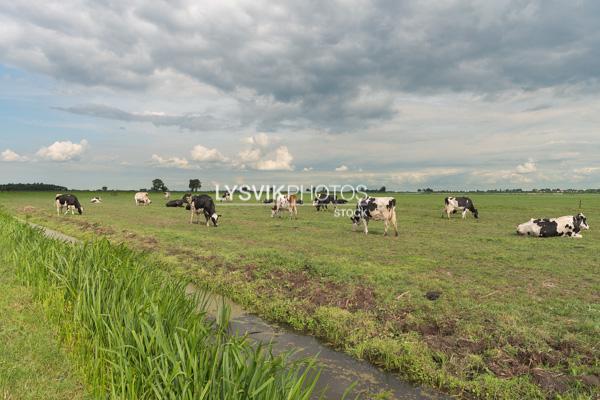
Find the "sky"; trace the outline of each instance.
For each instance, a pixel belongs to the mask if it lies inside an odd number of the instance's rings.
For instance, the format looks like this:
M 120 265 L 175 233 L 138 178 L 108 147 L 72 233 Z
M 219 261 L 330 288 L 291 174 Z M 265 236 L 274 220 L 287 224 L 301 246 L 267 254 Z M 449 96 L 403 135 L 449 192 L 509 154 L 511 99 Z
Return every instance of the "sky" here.
M 199 178 L 205 187 L 241 184 L 356 184 L 394 189 L 582 188 L 600 188 L 600 1 L 569 1 L 448 0 L 435 2 L 391 0 L 373 1 L 158 1 L 25 1 L 0 3 L 0 182 L 47 182 L 85 190 L 107 186 L 112 189 L 146 188 L 154 178 L 160 178 L 172 189 L 186 189 L 189 179 Z

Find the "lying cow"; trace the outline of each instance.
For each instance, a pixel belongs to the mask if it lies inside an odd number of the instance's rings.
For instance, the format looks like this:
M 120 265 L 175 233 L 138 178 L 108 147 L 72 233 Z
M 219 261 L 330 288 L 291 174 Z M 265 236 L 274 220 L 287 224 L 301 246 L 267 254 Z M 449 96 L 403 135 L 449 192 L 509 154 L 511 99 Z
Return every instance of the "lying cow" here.
M 466 215 L 467 211 L 470 211 L 477 220 L 478 216 L 478 210 L 474 206 L 472 200 L 468 197 L 446 197 L 444 201 L 445 203 L 444 210 L 442 214 L 446 213 L 448 219 L 450 218 L 450 214 L 454 214 L 458 211 L 462 211 L 462 218 L 464 219 Z
M 231 193 L 227 192 L 225 192 L 219 199 L 219 201 L 226 202 L 232 201 L 232 198 Z
M 287 210 L 290 212 L 290 217 L 297 218 L 297 196 L 293 194 L 291 195 L 280 195 L 278 196 L 274 206 L 272 208 L 272 217 L 280 216 L 280 211 Z
M 73 216 L 76 209 L 80 215 L 83 213 L 83 209 L 81 205 L 76 196 L 69 194 L 56 194 L 55 199 L 57 210 L 57 215 L 60 215 L 63 209 L 66 208 L 65 216 L 70 210 Z
M 191 213 L 190 223 L 193 223 L 194 215 L 199 215 L 201 211 L 204 215 L 206 220 L 206 226 L 208 227 L 211 221 L 216 228 L 219 215 L 216 213 L 214 201 L 210 196 L 206 195 L 200 195 L 198 196 L 193 196 L 190 201 L 189 206 Z
M 102 199 L 99 197 L 94 197 L 89 201 L 93 204 L 97 204 L 102 203 Z
M 395 198 L 391 197 L 368 197 L 358 201 L 356 209 L 353 216 L 350 218 L 353 223 L 353 230 L 354 232 L 362 219 L 364 227 L 364 233 L 368 235 L 368 224 L 369 220 L 384 220 L 384 236 L 386 236 L 390 224 L 392 224 L 395 230 L 395 236 L 398 236 L 398 232 L 395 208 L 396 204 Z
M 183 207 L 185 203 L 186 202 L 182 199 L 175 199 L 177 200 L 172 200 L 166 203 L 166 207 Z
M 152 204 L 151 203 L 151 201 L 148 195 L 148 192 L 137 192 L 134 197 L 135 204 L 139 206 L 140 205 L 144 205 L 144 206 Z
M 585 215 L 581 213 L 574 216 L 564 216 L 556 218 L 547 219 L 530 219 L 528 222 L 518 225 L 516 234 L 540 237 L 547 237 L 564 236 L 576 238 L 582 238 L 580 231 L 583 229 L 589 229 Z

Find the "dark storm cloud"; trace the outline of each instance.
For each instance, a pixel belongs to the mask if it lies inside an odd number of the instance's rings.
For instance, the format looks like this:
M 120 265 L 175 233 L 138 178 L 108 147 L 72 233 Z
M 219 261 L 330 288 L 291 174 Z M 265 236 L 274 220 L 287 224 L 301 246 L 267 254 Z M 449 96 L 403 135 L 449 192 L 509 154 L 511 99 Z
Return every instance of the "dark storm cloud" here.
M 412 1 L 277 2 L 257 1 L 236 3 L 183 1 L 171 2 L 118 2 L 8 3 L 0 6 L 0 21 L 5 27 L 0 43 L 0 61 L 47 74 L 68 82 L 144 93 L 159 83 L 161 71 L 172 71 L 213 87 L 237 100 L 242 108 L 236 120 L 268 130 L 284 126 L 310 126 L 329 131 L 341 131 L 361 128 L 373 122 L 389 119 L 398 111 L 394 101 L 397 93 L 467 92 L 487 96 L 509 89 L 531 90 L 569 85 L 596 87 L 600 68 L 600 3 L 593 1 L 566 2 L 554 1 L 456 1 L 444 4 Z M 104 112 L 103 118 L 125 118 L 121 113 Z

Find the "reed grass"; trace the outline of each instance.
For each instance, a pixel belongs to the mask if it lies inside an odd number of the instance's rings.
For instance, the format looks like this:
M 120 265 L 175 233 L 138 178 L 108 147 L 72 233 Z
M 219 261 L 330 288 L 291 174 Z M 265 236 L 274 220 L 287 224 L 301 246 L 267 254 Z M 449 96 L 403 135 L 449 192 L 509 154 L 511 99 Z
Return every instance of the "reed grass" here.
M 4 214 L 0 214 L 0 245 L 3 261 L 15 265 L 19 278 L 34 289 L 36 299 L 44 304 L 49 318 L 57 324 L 65 344 L 72 350 L 86 377 L 89 391 L 96 397 L 116 399 L 309 399 L 314 393 L 319 374 L 313 359 L 291 360 L 290 353 L 274 355 L 269 346 L 251 344 L 247 337 L 231 334 L 228 328 L 229 312 L 225 306 L 214 321 L 207 317 L 205 303 L 201 298 L 191 298 L 185 294 L 185 281 L 165 276 L 150 258 L 123 246 L 111 245 L 106 239 L 78 245 L 71 245 L 45 237 L 40 230 L 18 222 Z

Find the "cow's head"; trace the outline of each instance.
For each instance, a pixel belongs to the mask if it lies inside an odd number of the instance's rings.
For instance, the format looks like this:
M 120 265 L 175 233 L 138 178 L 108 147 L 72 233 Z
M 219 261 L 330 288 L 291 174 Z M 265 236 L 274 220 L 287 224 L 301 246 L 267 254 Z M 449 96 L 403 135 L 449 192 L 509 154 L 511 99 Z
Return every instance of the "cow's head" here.
M 79 206 L 78 208 L 77 206 L 78 213 L 81 215 L 83 212 L 83 207 Z
M 478 210 L 474 208 L 473 207 L 473 211 L 472 211 L 474 218 L 478 219 Z
M 350 218 L 350 219 L 355 227 L 361 220 L 363 216 L 363 215 L 362 211 L 358 208 L 354 211 L 354 213 Z
M 213 223 L 214 227 L 217 227 L 218 225 L 218 219 L 220 215 L 213 213 L 210 218 L 211 222 Z
M 574 217 L 576 225 L 578 225 L 580 229 L 584 229 L 589 230 L 589 225 L 587 224 L 587 220 L 584 214 L 580 213 L 579 213 Z

